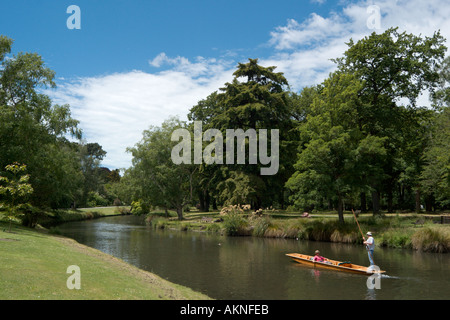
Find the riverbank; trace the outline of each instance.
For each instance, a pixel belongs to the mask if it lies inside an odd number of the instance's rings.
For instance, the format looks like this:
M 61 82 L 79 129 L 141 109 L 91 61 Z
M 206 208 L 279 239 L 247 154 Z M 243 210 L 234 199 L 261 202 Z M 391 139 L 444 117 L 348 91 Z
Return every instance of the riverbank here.
M 258 215 L 246 213 L 235 213 L 224 215 L 217 212 L 202 213 L 193 211 L 185 214 L 185 220 L 179 221 L 172 217 L 166 218 L 154 213 L 148 216 L 147 221 L 157 228 L 168 228 L 180 230 L 189 230 L 220 233 L 232 236 L 251 236 L 275 238 L 288 238 L 300 240 L 322 241 L 342 243 L 361 244 L 363 240 L 355 221 L 352 213 L 347 211 L 344 215 L 345 224 L 339 224 L 336 213 L 328 212 L 309 214 L 307 219 L 297 212 L 289 212 L 281 210 L 266 210 Z M 397 213 L 395 214 L 384 214 L 379 217 L 375 217 L 371 214 L 360 214 L 358 218 L 361 228 L 365 232 L 369 231 L 373 232 L 378 245 L 383 247 L 409 249 L 426 252 L 443 253 L 450 253 L 450 224 L 439 224 L 442 214 L 449 215 L 449 213 L 444 213 L 437 215 L 429 214 Z
M 42 213 L 38 220 L 38 224 L 46 228 L 50 228 L 62 223 L 76 221 L 80 221 L 93 219 L 110 216 L 130 214 L 130 206 L 110 206 L 108 207 L 97 207 L 74 209 L 62 209 L 46 211 Z
M 14 224 L 11 232 L 7 232 L 10 223 L 0 222 L 0 254 L 1 258 L 0 271 L 0 300 L 155 300 L 205 300 L 210 298 L 189 288 L 169 282 L 149 272 L 144 271 L 125 262 L 95 249 L 82 245 L 71 239 L 51 234 L 41 229 L 36 230 L 27 228 Z M 66 282 L 72 274 L 67 273 L 68 266 L 77 265 L 80 269 L 80 289 L 69 289 Z

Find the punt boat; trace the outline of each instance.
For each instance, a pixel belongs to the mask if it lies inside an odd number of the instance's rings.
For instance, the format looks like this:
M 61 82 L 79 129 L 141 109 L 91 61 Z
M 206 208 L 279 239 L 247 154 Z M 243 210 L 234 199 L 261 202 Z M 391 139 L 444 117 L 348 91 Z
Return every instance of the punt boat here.
M 296 253 L 285 254 L 296 262 L 316 268 L 328 269 L 332 270 L 348 272 L 360 274 L 370 275 L 376 273 L 385 273 L 385 271 L 379 270 L 375 270 L 373 268 L 357 265 L 347 261 L 339 261 L 328 259 L 324 262 L 319 262 L 313 261 L 314 256 Z

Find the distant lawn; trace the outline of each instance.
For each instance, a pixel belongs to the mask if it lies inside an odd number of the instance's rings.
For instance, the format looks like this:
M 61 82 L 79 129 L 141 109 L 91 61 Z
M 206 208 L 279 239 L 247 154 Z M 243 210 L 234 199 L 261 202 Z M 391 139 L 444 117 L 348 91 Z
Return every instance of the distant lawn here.
M 106 207 L 100 207 L 80 208 L 75 211 L 88 212 L 96 212 L 104 216 L 116 215 L 120 214 L 120 210 L 122 209 L 129 210 L 131 206 L 110 206 Z M 69 211 L 70 213 L 70 210 L 66 210 Z
M 0 300 L 24 300 L 47 299 L 103 300 L 118 299 L 124 300 L 147 299 L 151 300 L 210 299 L 206 296 L 182 286 L 171 283 L 155 275 L 132 266 L 119 259 L 80 244 L 73 240 L 13 225 L 12 232 L 1 231 L 9 228 L 7 223 L 0 222 Z M 72 265 L 80 266 L 81 280 L 81 289 L 68 289 L 66 283 L 70 275 L 66 273 L 67 268 Z

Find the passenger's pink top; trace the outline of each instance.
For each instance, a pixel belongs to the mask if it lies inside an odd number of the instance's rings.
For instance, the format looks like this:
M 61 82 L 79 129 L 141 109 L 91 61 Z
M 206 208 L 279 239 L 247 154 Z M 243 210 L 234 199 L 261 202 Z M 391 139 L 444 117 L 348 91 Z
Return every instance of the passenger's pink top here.
M 325 260 L 325 258 L 321 256 L 315 255 L 317 256 L 314 256 L 313 260 L 319 262 L 324 262 Z

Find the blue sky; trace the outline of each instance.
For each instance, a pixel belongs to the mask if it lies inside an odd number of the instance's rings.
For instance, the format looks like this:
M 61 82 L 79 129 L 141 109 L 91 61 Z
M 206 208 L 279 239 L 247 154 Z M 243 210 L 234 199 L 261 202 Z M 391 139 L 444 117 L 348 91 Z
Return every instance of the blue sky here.
M 125 168 L 131 166 L 131 155 L 125 152 L 127 147 L 131 147 L 141 139 L 143 130 L 159 125 L 170 116 L 185 118 L 191 107 L 230 80 L 238 62 L 246 62 L 248 58 L 259 58 L 260 64 L 277 66 L 276 70 L 284 73 L 293 91 L 299 91 L 302 87 L 319 83 L 336 67 L 329 59 L 341 56 L 346 48 L 345 42 L 351 38 L 357 40 L 374 32 L 382 32 L 393 25 L 408 33 L 431 35 L 439 28 L 444 37 L 450 40 L 450 6 L 448 1 L 396 0 L 339 0 L 335 1 L 327 0 L 201 0 L 196 1 L 102 0 L 16 0 L 3 2 L 0 14 L 0 33 L 14 39 L 13 54 L 22 51 L 39 53 L 49 67 L 56 72 L 57 89 L 45 90 L 57 104 L 70 103 L 73 117 L 79 120 L 87 142 L 99 142 L 108 153 L 102 164 L 110 168 Z M 67 29 L 66 22 L 71 15 L 65 12 L 70 5 L 77 5 L 81 10 L 81 30 Z M 427 104 L 427 97 L 423 97 L 423 104 Z
M 15 40 L 14 50 L 38 52 L 59 77 L 90 76 L 118 72 L 124 72 L 136 69 L 152 72 L 147 60 L 163 51 L 169 56 L 181 56 L 191 59 L 197 56 L 215 57 L 236 54 L 244 59 L 255 56 L 266 55 L 269 49 L 266 44 L 274 27 L 285 24 L 288 18 L 300 21 L 306 19 L 313 11 L 326 15 L 332 7 L 316 2 L 293 0 L 266 1 L 256 0 L 196 0 L 190 1 L 170 0 L 166 1 L 132 0 L 73 0 L 69 1 L 51 0 L 16 0 L 8 2 L 0 14 L 0 31 Z M 66 21 L 70 16 L 65 10 L 73 3 L 81 8 L 81 30 L 69 30 L 66 26 Z

